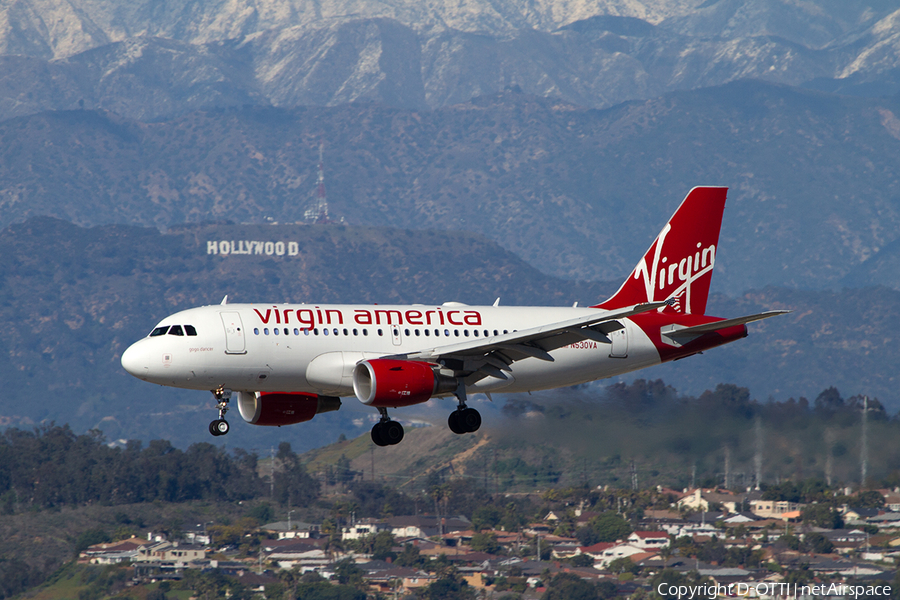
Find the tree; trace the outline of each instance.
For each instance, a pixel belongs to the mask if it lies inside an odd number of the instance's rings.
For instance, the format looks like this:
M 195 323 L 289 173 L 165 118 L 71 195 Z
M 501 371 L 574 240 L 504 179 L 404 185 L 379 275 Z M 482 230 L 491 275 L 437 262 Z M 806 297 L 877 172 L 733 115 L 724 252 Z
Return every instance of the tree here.
M 477 533 L 473 535 L 470 545 L 473 550 L 477 552 L 484 552 L 490 554 L 498 554 L 502 550 L 502 546 L 499 543 L 496 536 L 492 534 L 481 533 Z
M 434 582 L 416 593 L 416 598 L 423 600 L 472 600 L 476 597 L 475 590 L 469 586 L 467 582 L 457 577 L 444 577 Z
M 582 553 L 574 556 L 569 560 L 570 564 L 575 567 L 591 567 L 594 563 L 594 558 L 587 554 Z
M 843 527 L 843 520 L 840 514 L 831 507 L 823 504 L 811 504 L 803 508 L 801 516 L 803 522 L 819 527 L 830 529 L 838 529 Z
M 491 529 L 496 528 L 503 518 L 503 512 L 498 507 L 491 505 L 487 505 L 479 507 L 475 510 L 472 516 L 473 525 L 476 531 L 484 529 Z
M 425 563 L 425 559 L 421 555 L 418 547 L 410 543 L 405 544 L 401 553 L 397 556 L 396 563 L 397 565 L 405 567 L 420 567 Z
M 362 576 L 363 572 L 351 558 L 345 558 L 335 564 L 335 577 L 340 584 L 346 585 L 350 585 L 354 587 L 359 588 L 365 584 Z
M 571 573 L 559 573 L 550 580 L 546 590 L 540 600 L 597 600 L 599 596 L 597 588 L 590 583 Z
M 283 441 L 279 445 L 276 457 L 281 465 L 281 472 L 276 475 L 275 482 L 275 497 L 281 503 L 295 506 L 309 504 L 318 498 L 320 485 L 317 479 L 311 477 L 297 455 L 293 452 L 289 443 Z
M 389 559 L 392 561 L 396 560 L 398 555 L 393 549 L 395 543 L 394 536 L 388 531 L 381 531 L 373 536 L 372 559 L 385 561 Z
M 622 557 L 614 560 L 607 566 L 607 570 L 615 574 L 630 573 L 636 575 L 641 571 L 640 567 L 633 562 L 629 557 Z
M 591 519 L 587 527 L 579 528 L 576 534 L 580 541 L 585 545 L 592 545 L 599 542 L 614 542 L 618 540 L 627 538 L 631 534 L 632 529 L 628 522 L 615 512 L 609 511 Z
M 834 549 L 834 545 L 825 536 L 820 533 L 816 532 L 805 534 L 801 547 L 802 550 L 819 554 L 830 554 Z
M 869 491 L 859 493 L 856 497 L 851 499 L 851 504 L 853 508 L 882 508 L 885 504 L 885 499 L 883 495 L 877 491 L 871 490 Z

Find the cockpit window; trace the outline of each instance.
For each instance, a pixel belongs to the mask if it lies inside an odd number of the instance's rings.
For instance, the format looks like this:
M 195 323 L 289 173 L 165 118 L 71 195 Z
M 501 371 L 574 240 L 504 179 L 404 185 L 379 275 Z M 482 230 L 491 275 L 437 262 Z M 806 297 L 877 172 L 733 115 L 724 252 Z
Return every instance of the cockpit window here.
M 182 336 L 184 335 L 183 328 L 179 325 L 175 325 L 170 328 L 168 332 L 169 335 Z
M 164 335 L 166 334 L 169 328 L 169 326 L 161 326 L 156 328 L 150 333 L 150 337 L 154 337 Z
M 193 326 L 189 325 L 185 325 L 184 328 L 185 331 L 188 336 L 197 336 L 197 332 L 195 328 Z

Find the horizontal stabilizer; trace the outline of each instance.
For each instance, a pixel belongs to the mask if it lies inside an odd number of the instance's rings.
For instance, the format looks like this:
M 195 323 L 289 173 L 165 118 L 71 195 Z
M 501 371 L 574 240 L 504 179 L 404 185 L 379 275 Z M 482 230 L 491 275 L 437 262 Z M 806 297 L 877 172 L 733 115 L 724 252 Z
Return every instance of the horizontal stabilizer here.
M 705 333 L 719 330 L 760 320 L 792 312 L 788 310 L 774 310 L 747 316 L 734 318 L 695 326 L 668 331 L 664 332 L 666 336 L 672 338 L 695 336 Z

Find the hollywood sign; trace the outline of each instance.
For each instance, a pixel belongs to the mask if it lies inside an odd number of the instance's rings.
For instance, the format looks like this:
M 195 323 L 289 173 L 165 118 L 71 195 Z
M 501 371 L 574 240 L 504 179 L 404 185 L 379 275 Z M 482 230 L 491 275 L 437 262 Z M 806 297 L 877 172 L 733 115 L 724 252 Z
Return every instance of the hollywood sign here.
M 208 240 L 207 245 L 207 255 L 231 256 L 242 255 L 295 256 L 299 255 L 299 246 L 297 242 L 272 241 L 224 240 L 218 241 Z

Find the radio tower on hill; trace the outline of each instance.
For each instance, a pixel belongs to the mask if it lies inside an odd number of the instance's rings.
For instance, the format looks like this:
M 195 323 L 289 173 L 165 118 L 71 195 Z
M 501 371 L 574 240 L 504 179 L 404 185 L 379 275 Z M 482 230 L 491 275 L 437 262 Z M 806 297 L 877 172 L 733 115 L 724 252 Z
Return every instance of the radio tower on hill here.
M 324 153 L 324 144 L 320 139 L 319 148 L 319 159 L 317 169 L 317 191 L 316 202 L 304 213 L 304 217 L 307 222 L 314 223 L 329 223 L 328 208 L 325 185 L 323 151 Z

